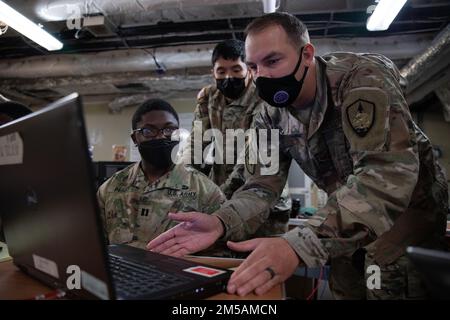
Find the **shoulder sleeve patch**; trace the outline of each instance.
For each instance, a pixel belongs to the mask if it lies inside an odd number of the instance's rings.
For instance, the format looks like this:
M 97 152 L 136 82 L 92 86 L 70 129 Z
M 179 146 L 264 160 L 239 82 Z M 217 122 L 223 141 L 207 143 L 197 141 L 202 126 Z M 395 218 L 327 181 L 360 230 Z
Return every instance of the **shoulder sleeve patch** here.
M 352 151 L 363 151 L 378 150 L 382 149 L 386 141 L 389 121 L 389 109 L 388 98 L 385 92 L 378 88 L 363 87 L 350 90 L 346 96 L 342 106 L 342 113 L 343 129 L 346 136 L 350 143 Z

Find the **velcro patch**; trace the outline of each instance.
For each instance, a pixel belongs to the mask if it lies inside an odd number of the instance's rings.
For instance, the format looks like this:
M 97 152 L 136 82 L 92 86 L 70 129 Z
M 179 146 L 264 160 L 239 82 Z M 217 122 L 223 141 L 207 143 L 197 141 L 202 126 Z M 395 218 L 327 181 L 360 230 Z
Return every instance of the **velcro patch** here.
M 342 113 L 343 129 L 346 136 L 350 143 L 352 151 L 357 151 L 380 150 L 384 146 L 388 129 L 389 113 L 388 97 L 384 91 L 378 88 L 363 87 L 351 90 L 347 95 L 342 106 Z

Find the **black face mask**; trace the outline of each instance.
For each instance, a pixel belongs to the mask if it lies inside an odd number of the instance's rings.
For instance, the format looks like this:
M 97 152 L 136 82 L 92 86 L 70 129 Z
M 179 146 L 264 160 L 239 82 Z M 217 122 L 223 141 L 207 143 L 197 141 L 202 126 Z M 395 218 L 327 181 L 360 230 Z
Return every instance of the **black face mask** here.
M 217 87 L 224 96 L 231 99 L 237 99 L 242 93 L 245 89 L 245 77 L 243 78 L 237 78 L 231 77 L 233 78 L 217 79 L 216 80 L 216 85 Z
M 139 152 L 142 158 L 143 159 L 150 164 L 159 169 L 165 169 L 173 164 L 171 157 L 171 153 L 173 148 L 180 142 L 178 141 L 172 141 L 169 139 L 156 139 L 142 142 L 138 146 Z
M 287 76 L 276 78 L 258 77 L 255 83 L 258 90 L 258 93 L 261 98 L 274 107 L 287 107 L 291 105 L 299 95 L 309 67 L 306 67 L 303 75 L 300 81 L 299 81 L 294 77 L 299 68 L 302 58 L 303 49 L 302 47 L 298 62 L 293 72 Z

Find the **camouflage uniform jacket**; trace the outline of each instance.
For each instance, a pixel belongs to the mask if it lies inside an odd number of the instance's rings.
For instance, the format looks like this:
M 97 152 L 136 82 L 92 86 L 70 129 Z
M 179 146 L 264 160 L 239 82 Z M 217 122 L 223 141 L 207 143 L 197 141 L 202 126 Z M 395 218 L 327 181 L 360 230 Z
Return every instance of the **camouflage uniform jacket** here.
M 432 246 L 441 239 L 445 231 L 445 218 L 448 202 L 446 179 L 432 152 L 432 145 L 423 132 L 413 122 L 399 84 L 399 72 L 390 60 L 380 55 L 368 54 L 336 53 L 316 58 L 317 90 L 308 126 L 302 125 L 294 108 L 280 108 L 266 107 L 254 121 L 258 129 L 280 129 L 280 169 L 277 175 L 263 176 L 258 171 L 214 215 L 220 216 L 226 227 L 225 239 L 239 240 L 247 238 L 259 225 L 265 209 L 277 199 L 285 182 L 291 159 L 297 161 L 301 168 L 319 187 L 327 192 L 329 197 L 327 204 L 306 225 L 290 231 L 283 236 L 308 267 L 319 266 L 334 258 L 351 257 L 360 247 L 372 254 L 377 264 L 384 265 L 391 263 L 403 254 L 407 245 Z
M 254 119 L 264 106 L 269 106 L 258 96 L 254 83 L 250 82 L 242 96 L 235 100 L 228 103 L 224 96 L 215 86 L 211 85 L 204 88 L 200 91 L 197 97 L 197 105 L 194 112 L 194 121 L 200 121 L 202 124 L 201 128 L 203 135 L 207 129 L 218 129 L 223 136 L 224 150 L 223 160 L 225 164 L 214 163 L 209 173 L 209 177 L 219 186 L 229 200 L 234 192 L 244 184 L 247 178 L 248 174 L 243 164 L 226 163 L 226 139 L 234 138 L 226 135 L 226 130 L 231 129 L 235 130 L 240 129 L 245 131 L 250 128 L 254 128 Z M 287 184 L 285 184 L 283 191 L 278 200 L 271 208 L 271 211 L 268 207 L 261 216 L 261 227 L 253 233 L 257 236 L 264 236 L 283 233 L 287 230 L 287 224 L 282 215 L 289 211 L 291 206 L 291 201 Z M 193 124 L 193 128 L 190 137 L 191 141 L 189 147 L 183 151 L 183 158 L 189 157 L 194 158 L 190 151 L 193 150 L 195 133 L 196 128 Z M 209 142 L 205 140 L 202 144 L 202 151 L 204 151 Z M 236 160 L 239 151 L 235 147 L 234 154 L 234 160 Z M 193 166 L 197 169 L 202 170 L 199 166 Z M 191 163 L 196 164 L 193 159 Z M 208 173 L 204 169 L 203 173 Z
M 203 135 L 207 129 L 218 129 L 222 133 L 224 146 L 223 164 L 214 163 L 209 173 L 210 179 L 220 186 L 222 190 L 228 197 L 245 182 L 243 170 L 236 170 L 234 174 L 230 176 L 235 166 L 235 162 L 228 164 L 225 157 L 226 151 L 226 130 L 229 129 L 235 130 L 240 129 L 246 130 L 250 128 L 255 115 L 260 111 L 265 102 L 259 97 L 252 81 L 247 87 L 242 96 L 235 100 L 228 103 L 224 95 L 213 85 L 205 87 L 200 91 L 197 97 L 197 104 L 194 113 L 194 121 L 200 121 L 202 124 L 202 129 Z M 193 126 L 191 137 L 191 151 L 193 147 L 193 143 L 195 126 Z M 202 141 L 202 152 L 210 142 Z M 235 149 L 235 161 L 237 158 L 237 154 L 238 150 Z
M 97 195 L 108 238 L 111 244 L 126 244 L 143 248 L 150 240 L 177 224 L 170 221 L 167 216 L 169 212 L 188 211 L 196 211 L 211 213 L 218 209 L 225 199 L 223 194 L 216 185 L 204 175 L 194 169 L 179 165 L 174 166 L 172 170 L 150 185 L 138 162 L 116 173 L 99 188 Z

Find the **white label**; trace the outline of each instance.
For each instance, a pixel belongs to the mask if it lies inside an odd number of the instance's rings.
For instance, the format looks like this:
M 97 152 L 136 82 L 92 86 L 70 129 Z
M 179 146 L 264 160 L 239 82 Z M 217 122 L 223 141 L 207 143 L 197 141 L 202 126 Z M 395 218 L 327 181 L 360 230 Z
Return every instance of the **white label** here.
M 107 287 L 106 283 L 102 281 L 94 276 L 82 270 L 81 275 L 81 284 L 83 288 L 101 299 L 106 300 L 109 298 L 108 290 Z
M 58 279 L 59 279 L 59 276 L 57 264 L 53 261 L 37 255 L 33 254 L 33 258 L 34 266 L 37 269 L 54 277 Z
M 0 137 L 0 165 L 23 164 L 23 143 L 22 139 L 16 131 L 15 133 Z

